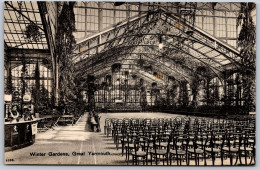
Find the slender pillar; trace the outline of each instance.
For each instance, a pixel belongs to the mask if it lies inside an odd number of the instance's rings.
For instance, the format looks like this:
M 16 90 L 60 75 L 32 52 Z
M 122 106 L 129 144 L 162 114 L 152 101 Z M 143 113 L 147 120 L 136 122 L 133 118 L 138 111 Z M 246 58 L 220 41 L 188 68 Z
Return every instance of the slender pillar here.
M 103 6 L 103 2 L 98 2 L 98 9 L 99 7 L 98 14 L 98 28 L 99 32 L 103 29 L 102 24 L 103 26 L 103 12 L 102 8 Z

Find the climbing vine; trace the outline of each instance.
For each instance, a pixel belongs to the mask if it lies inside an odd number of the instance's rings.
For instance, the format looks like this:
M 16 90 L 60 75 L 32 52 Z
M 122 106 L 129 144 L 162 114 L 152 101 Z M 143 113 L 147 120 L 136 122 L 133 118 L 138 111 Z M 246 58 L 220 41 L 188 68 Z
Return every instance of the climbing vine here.
M 59 87 L 60 102 L 61 104 L 65 102 L 72 101 L 76 99 L 76 85 L 74 81 L 75 76 L 74 73 L 74 66 L 72 60 L 70 56 L 72 54 L 73 46 L 75 43 L 75 36 L 74 38 L 73 33 L 76 29 L 75 28 L 75 15 L 73 9 L 75 2 L 63 2 L 63 7 L 58 17 L 58 27 L 56 35 L 56 51 L 58 67 Z
M 253 21 L 252 13 L 256 6 L 256 4 L 254 3 L 241 3 L 240 15 L 238 16 L 237 21 L 237 26 L 241 26 L 241 30 L 239 34 L 238 41 L 238 46 L 240 49 L 240 57 L 241 55 L 240 61 L 242 65 L 241 71 L 242 79 L 243 93 L 243 97 L 245 101 L 245 106 L 247 111 L 251 111 L 255 110 L 255 85 L 256 63 L 256 29 L 255 25 Z

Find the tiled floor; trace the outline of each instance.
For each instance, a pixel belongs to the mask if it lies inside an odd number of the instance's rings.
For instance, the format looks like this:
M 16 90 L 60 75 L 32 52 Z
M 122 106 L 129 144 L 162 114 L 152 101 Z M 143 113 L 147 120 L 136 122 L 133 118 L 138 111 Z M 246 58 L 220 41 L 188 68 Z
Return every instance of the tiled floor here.
M 76 125 L 72 126 L 61 126 L 43 133 L 38 133 L 36 137 L 36 142 L 32 145 L 18 150 L 7 152 L 5 154 L 5 159 L 14 159 L 14 163 L 13 161 L 12 164 L 71 164 L 78 165 L 76 164 L 87 165 L 126 165 L 125 156 L 121 157 L 121 148 L 117 150 L 113 141 L 111 137 L 106 137 L 103 132 L 104 122 L 106 118 L 124 118 L 129 117 L 140 118 L 171 117 L 181 116 L 175 114 L 157 113 L 109 113 L 107 114 L 101 114 L 101 124 L 102 132 L 99 133 L 95 132 L 91 132 L 89 127 L 87 123 L 87 115 L 83 116 Z M 45 153 L 45 156 L 32 156 L 30 155 L 35 152 L 40 153 Z M 49 153 L 64 153 L 65 155 L 50 156 Z M 220 160 L 216 160 L 216 165 L 220 165 Z M 225 164 L 228 165 L 230 160 L 225 160 Z M 207 161 L 210 166 L 212 161 Z M 191 161 L 191 165 L 194 165 L 194 161 Z M 176 165 L 175 161 L 172 165 Z M 163 163 L 161 161 L 160 165 Z M 72 155 L 76 153 L 76 155 Z

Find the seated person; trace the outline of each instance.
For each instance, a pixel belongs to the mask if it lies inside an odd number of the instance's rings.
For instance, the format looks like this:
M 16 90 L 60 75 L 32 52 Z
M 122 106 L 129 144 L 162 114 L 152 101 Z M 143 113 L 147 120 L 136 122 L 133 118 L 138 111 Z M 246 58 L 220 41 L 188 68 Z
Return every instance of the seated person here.
M 102 117 L 100 117 L 98 112 L 94 111 L 93 112 L 93 116 L 94 118 L 97 123 L 98 124 L 99 124 L 100 118 Z
M 20 117 L 19 111 L 18 113 L 17 107 L 18 106 L 14 105 L 13 104 L 12 109 L 9 113 L 8 117 L 12 119 L 10 120 L 17 119 Z
M 95 119 L 99 117 L 99 113 L 95 111 L 93 111 L 93 116 Z
M 30 107 L 26 106 L 24 108 L 24 120 L 26 121 L 33 120 L 33 119 Z
M 101 116 L 99 116 L 99 113 L 95 111 L 93 112 L 93 116 L 95 120 L 98 125 L 97 130 L 97 132 L 100 132 L 101 131 L 100 126 L 100 120 Z
M 93 109 L 89 111 L 89 117 L 93 117 L 94 115 L 94 109 Z

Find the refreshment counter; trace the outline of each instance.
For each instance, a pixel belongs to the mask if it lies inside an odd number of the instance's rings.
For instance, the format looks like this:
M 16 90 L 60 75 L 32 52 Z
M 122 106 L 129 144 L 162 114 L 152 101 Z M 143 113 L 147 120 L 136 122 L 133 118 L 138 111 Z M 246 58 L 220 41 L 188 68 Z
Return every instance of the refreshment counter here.
M 35 136 L 37 132 L 37 122 L 42 119 L 36 119 L 35 117 L 35 119 L 28 121 L 20 120 L 18 121 L 15 119 L 11 121 L 7 122 L 4 123 L 5 133 L 5 151 L 9 151 L 25 147 L 31 145 L 35 142 Z

